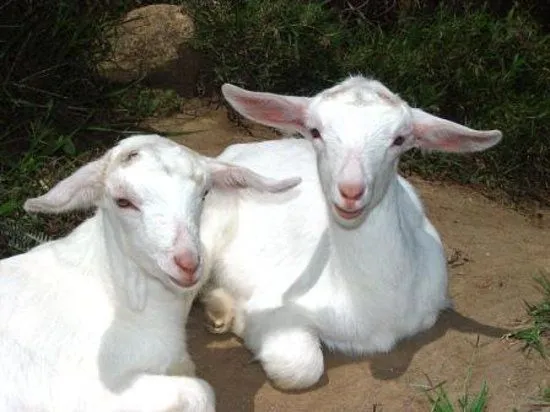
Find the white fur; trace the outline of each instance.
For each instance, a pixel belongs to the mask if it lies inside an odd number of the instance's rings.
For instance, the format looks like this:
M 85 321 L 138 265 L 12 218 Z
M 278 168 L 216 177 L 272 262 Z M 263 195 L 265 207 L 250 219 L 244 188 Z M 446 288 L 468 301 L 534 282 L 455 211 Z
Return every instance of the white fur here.
M 379 82 L 359 77 L 353 77 L 311 98 L 252 92 L 229 85 L 222 89 L 227 100 L 245 117 L 268 125 L 303 134 L 307 139 L 286 139 L 230 146 L 219 158 L 257 171 L 274 178 L 301 176 L 302 184 L 289 192 L 269 198 L 252 193 L 214 193 L 207 203 L 203 214 L 201 236 L 212 257 L 213 281 L 204 291 L 206 310 L 212 319 L 216 315 L 208 309 L 214 301 L 217 312 L 224 302 L 231 316 L 219 317 L 215 329 L 221 333 L 231 327 L 234 333 L 242 336 L 275 384 L 283 388 L 304 388 L 315 384 L 323 373 L 323 359 L 320 344 L 350 354 L 363 354 L 390 350 L 398 340 L 432 327 L 440 310 L 448 306 L 446 261 L 440 238 L 424 212 L 421 201 L 410 184 L 396 173 L 400 154 L 414 146 L 449 151 L 469 151 L 482 150 L 497 143 L 501 137 L 500 131 L 476 131 L 411 108 Z M 361 197 L 353 200 L 344 198 L 339 188 L 347 186 L 365 188 Z M 236 210 L 233 216 L 219 217 L 228 204 Z M 355 215 L 342 216 L 337 207 Z
M 54 213 L 95 206 L 98 211 L 66 237 L 39 246 L 26 253 L 0 261 L 0 411 L 147 411 L 212 411 L 216 408 L 213 391 L 205 381 L 194 377 L 194 365 L 186 350 L 185 325 L 192 301 L 204 280 L 203 269 L 208 273 L 207 260 L 198 237 L 203 198 L 211 185 L 226 188 L 252 186 L 259 190 L 284 190 L 297 184 L 300 180 L 277 181 L 265 179 L 248 170 L 203 157 L 164 138 L 154 135 L 139 135 L 125 139 L 99 159 L 84 166 L 40 197 L 25 202 L 26 211 Z M 179 256 L 184 264 L 199 264 L 195 271 L 187 271 L 174 260 Z M 124 198 L 134 206 L 119 207 L 116 200 Z M 187 376 L 169 376 L 175 373 Z

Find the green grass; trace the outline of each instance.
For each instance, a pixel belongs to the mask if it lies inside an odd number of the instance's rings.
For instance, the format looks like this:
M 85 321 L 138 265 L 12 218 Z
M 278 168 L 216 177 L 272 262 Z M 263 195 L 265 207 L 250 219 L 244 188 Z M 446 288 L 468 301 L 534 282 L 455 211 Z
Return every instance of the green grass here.
M 154 89 L 137 85 L 124 91 L 124 94 L 115 96 L 116 102 L 116 109 L 122 114 L 140 119 L 152 116 L 168 116 L 181 111 L 184 101 L 174 90 Z
M 452 2 L 453 7 L 426 8 L 427 2 L 413 2 L 421 6 L 383 18 L 383 25 L 368 19 L 374 15 L 365 9 L 343 12 L 335 2 L 301 2 L 253 0 L 246 1 L 230 0 L 214 2 L 207 8 L 200 0 L 189 0 L 184 3 L 193 11 L 198 27 L 195 45 L 211 62 L 211 70 L 204 71 L 205 81 L 216 91 L 223 82 L 232 82 L 252 89 L 293 94 L 310 94 L 321 90 L 351 73 L 363 73 L 378 78 L 411 103 L 435 114 L 477 128 L 487 129 L 500 128 L 505 137 L 497 147 L 486 152 L 468 155 L 422 154 L 414 151 L 404 159 L 403 167 L 429 178 L 447 179 L 502 190 L 517 200 L 527 196 L 550 205 L 550 100 L 546 96 L 550 79 L 550 36 L 524 4 L 496 13 L 482 6 L 468 7 L 470 3 Z
M 487 410 L 488 394 L 488 386 L 484 381 L 478 393 L 471 394 L 467 392 L 462 395 L 457 401 L 456 403 L 453 403 L 443 386 L 439 386 L 434 389 L 435 394 L 426 393 L 430 402 L 430 412 L 453 412 L 457 411 L 468 412 L 482 412 Z
M 510 337 L 524 342 L 523 349 L 527 351 L 534 350 L 544 357 L 548 356 L 546 346 L 550 337 L 550 278 L 545 275 L 539 275 L 535 279 L 541 289 L 543 296 L 542 300 L 536 304 L 532 304 L 525 302 L 527 313 L 531 320 L 529 327 L 519 330 L 510 334 Z M 546 395 L 550 394 L 547 390 Z
M 116 2 L 75 2 L 67 0 L 55 0 L 48 2 L 22 0 L 8 2 L 2 5 L 0 56 L 3 63 L 0 69 L 0 235 L 0 258 L 24 251 L 41 240 L 65 234 L 86 215 L 74 214 L 63 216 L 30 216 L 23 212 L 22 205 L 25 199 L 41 194 L 76 168 L 97 155 L 124 134 L 141 129 L 136 126 L 141 119 L 153 115 L 167 115 L 179 110 L 182 100 L 172 91 L 146 89 L 137 82 L 126 84 L 111 84 L 99 76 L 97 70 L 97 63 L 109 57 L 110 47 L 104 36 L 124 12 L 140 2 L 131 0 Z
M 405 19 L 391 31 L 363 32 L 364 47 L 351 47 L 345 63 L 349 71 L 361 70 L 380 78 L 392 89 L 399 93 L 413 105 L 422 107 L 435 114 L 481 129 L 501 128 L 504 135 L 503 141 L 495 148 L 485 152 L 469 155 L 422 154 L 414 152 L 404 159 L 404 166 L 427 177 L 451 179 L 462 183 L 479 184 L 492 188 L 499 188 L 516 197 L 530 196 L 549 203 L 550 196 L 550 100 L 544 97 L 549 84 L 550 38 L 532 18 L 520 9 L 513 9 L 504 17 L 498 18 L 483 10 L 466 11 L 462 14 L 455 14 L 441 8 L 430 16 Z
M 219 86 L 225 82 L 231 82 L 252 88 L 280 92 L 308 93 L 335 81 L 342 75 L 340 65 L 346 46 L 343 41 L 347 32 L 339 20 L 337 14 L 323 6 L 323 2 L 276 0 L 253 0 L 241 1 L 237 0 L 207 1 L 207 7 L 204 0 L 189 0 L 184 2 L 196 21 L 197 27 L 197 36 L 193 43 L 194 47 L 205 55 L 212 64 L 211 70 L 205 72 L 203 82 L 211 86 L 212 91 L 218 92 Z
M 483 382 L 478 392 L 472 393 L 471 388 L 471 381 L 472 367 L 477 357 L 479 346 L 479 336 L 478 336 L 467 373 L 463 383 L 463 390 L 461 395 L 454 402 L 445 389 L 445 382 L 435 385 L 427 375 L 426 378 L 428 382 L 428 386 L 421 386 L 422 391 L 427 397 L 430 404 L 430 412 L 453 412 L 457 411 L 466 412 L 482 412 L 487 410 L 489 390 L 486 381 Z
M 550 38 L 544 6 L 535 0 L 525 0 L 518 6 L 469 7 L 480 2 L 446 2 L 445 9 L 431 6 L 439 2 L 416 1 L 406 10 L 400 10 L 393 1 L 367 2 L 352 0 L 305 1 L 275 0 L 168 0 L 169 4 L 184 4 L 196 20 L 197 34 L 193 44 L 208 61 L 201 78 L 207 91 L 216 95 L 222 82 L 231 82 L 254 89 L 283 93 L 312 94 L 355 72 L 377 77 L 410 102 L 433 113 L 478 128 L 501 128 L 505 136 L 500 146 L 483 153 L 465 156 L 410 153 L 401 166 L 429 178 L 447 179 L 503 190 L 518 200 L 525 196 L 550 203 L 550 100 L 546 96 L 550 82 Z M 173 91 L 147 89 L 138 82 L 125 85 L 110 84 L 97 75 L 97 62 L 109 57 L 110 47 L 104 36 L 124 12 L 134 7 L 158 1 L 126 0 L 118 2 L 92 2 L 19 0 L 4 3 L 0 28 L 0 127 L 0 219 L 21 224 L 28 218 L 20 208 L 25 199 L 38 193 L 129 131 L 138 131 L 139 120 L 152 115 L 168 115 L 180 110 L 183 102 Z M 48 235 L 66 232 L 75 221 L 49 218 L 55 225 L 48 228 Z M 46 223 L 46 219 L 27 222 L 30 231 Z
M 531 319 L 530 326 L 510 334 L 510 337 L 523 341 L 524 345 L 523 349 L 528 351 L 535 350 L 543 357 L 547 357 L 546 345 L 550 336 L 550 279 L 546 274 L 541 274 L 534 278 L 541 290 L 543 297 L 537 304 L 526 303 L 527 313 Z M 477 392 L 472 393 L 470 388 L 471 372 L 470 368 L 465 379 L 463 393 L 457 400 L 453 401 L 447 392 L 444 383 L 434 385 L 428 377 L 429 385 L 422 388 L 430 403 L 430 412 L 452 412 L 456 411 L 469 412 L 480 412 L 488 409 L 488 396 L 489 392 L 487 383 L 484 381 Z M 532 407 L 550 407 L 550 387 L 543 387 L 540 392 L 540 396 L 532 402 Z
M 97 77 L 95 63 L 109 53 L 106 43 L 101 41 L 103 31 L 117 19 L 100 3 L 77 2 L 58 0 L 50 3 L 23 0 L 7 2 L 2 7 L 3 23 L 1 27 L 0 57 L 3 63 L 0 69 L 0 173 L 2 177 L 0 208 L 3 217 L 11 212 L 11 205 L 21 202 L 25 187 L 32 186 L 35 174 L 47 167 L 52 159 L 74 156 L 83 146 L 84 129 L 108 114 L 106 97 L 111 88 Z
M 546 411 L 550 406 L 550 387 L 544 387 L 540 388 L 539 395 L 533 398 L 529 403 L 529 412 L 542 411 Z M 517 408 L 513 408 L 513 412 L 519 412 Z
M 22 204 L 25 199 L 43 194 L 59 181 L 71 174 L 75 169 L 100 154 L 101 148 L 87 150 L 70 156 L 45 154 L 28 151 L 18 165 L 0 177 L 0 194 L 2 195 L 0 205 L 0 258 L 23 252 L 35 246 L 42 241 L 62 236 L 66 234 L 89 214 L 85 212 L 57 215 L 28 214 L 23 211 Z M 64 139 L 60 137 L 60 144 L 64 144 Z M 43 133 L 48 129 L 38 129 Z

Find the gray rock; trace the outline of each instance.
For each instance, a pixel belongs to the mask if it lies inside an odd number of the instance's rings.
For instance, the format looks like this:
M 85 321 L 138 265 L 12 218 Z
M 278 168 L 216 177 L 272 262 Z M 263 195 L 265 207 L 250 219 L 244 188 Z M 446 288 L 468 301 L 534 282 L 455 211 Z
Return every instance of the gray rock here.
M 100 63 L 98 67 L 100 75 L 114 82 L 129 82 L 144 77 L 144 84 L 152 87 L 173 89 L 183 96 L 193 96 L 196 92 L 196 86 L 201 65 L 201 56 L 189 47 L 189 41 L 193 37 L 195 30 L 194 22 L 182 7 L 174 5 L 158 4 L 138 8 L 131 11 L 123 18 L 120 24 L 107 34 L 108 41 L 113 50 L 110 59 Z

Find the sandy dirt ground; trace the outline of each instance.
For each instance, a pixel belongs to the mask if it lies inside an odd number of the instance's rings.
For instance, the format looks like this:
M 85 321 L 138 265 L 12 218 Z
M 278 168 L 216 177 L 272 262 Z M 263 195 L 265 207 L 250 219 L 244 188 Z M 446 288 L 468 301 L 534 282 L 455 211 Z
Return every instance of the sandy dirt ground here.
M 550 410 L 534 406 L 540 388 L 550 386 L 550 364 L 535 353 L 528 355 L 521 351 L 522 344 L 502 337 L 509 331 L 522 326 L 527 320 L 523 300 L 534 303 L 542 297 L 532 277 L 541 271 L 550 272 L 550 229 L 547 210 L 534 219 L 488 199 L 470 188 L 446 183 L 428 182 L 411 176 L 410 181 L 419 189 L 431 219 L 443 238 L 450 262 L 450 291 L 455 303 L 455 311 L 443 314 L 437 324 L 431 330 L 401 343 L 392 353 L 356 359 L 330 353 L 326 354 L 326 371 L 319 385 L 310 390 L 299 393 L 284 393 L 271 387 L 258 363 L 251 362 L 251 355 L 238 339 L 229 335 L 215 336 L 206 332 L 200 308 L 194 308 L 188 325 L 190 349 L 197 365 L 198 374 L 212 384 L 216 392 L 219 412 L 265 411 L 429 411 L 429 404 L 422 388 L 443 383 L 453 402 L 463 394 L 467 375 L 471 372 L 470 388 L 476 393 L 485 379 L 489 388 L 489 411 L 527 411 Z M 149 125 L 163 132 L 190 132 L 173 138 L 204 154 L 216 155 L 231 143 L 273 138 L 274 133 L 257 126 L 247 129 L 230 122 L 224 109 L 204 110 L 198 106 L 195 110 L 166 119 L 150 120 Z

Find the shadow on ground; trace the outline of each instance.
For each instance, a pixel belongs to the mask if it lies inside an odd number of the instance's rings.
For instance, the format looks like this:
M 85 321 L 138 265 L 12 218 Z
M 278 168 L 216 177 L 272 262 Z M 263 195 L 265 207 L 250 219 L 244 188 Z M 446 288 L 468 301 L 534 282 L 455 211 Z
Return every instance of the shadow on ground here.
M 190 350 L 197 365 L 197 373 L 214 387 L 217 397 L 218 411 L 254 411 L 255 399 L 260 388 L 269 384 L 260 364 L 254 361 L 252 355 L 237 338 L 228 335 L 220 336 L 209 334 L 203 326 L 203 318 L 200 306 L 195 306 L 192 311 L 189 326 L 189 338 Z M 425 346 L 441 338 L 450 330 L 494 338 L 499 338 L 509 332 L 509 330 L 480 323 L 453 310 L 447 310 L 441 314 L 439 320 L 431 329 L 399 343 L 394 350 L 386 354 L 379 354 L 361 358 L 354 358 L 325 351 L 325 366 L 327 370 L 318 384 L 307 391 L 291 393 L 286 392 L 285 396 L 294 396 L 321 389 L 329 383 L 327 372 L 334 368 L 343 367 L 357 363 L 365 363 L 369 366 L 372 377 L 378 380 L 392 380 L 398 378 L 407 371 L 417 352 Z M 349 379 L 353 379 L 354 370 L 350 370 Z

